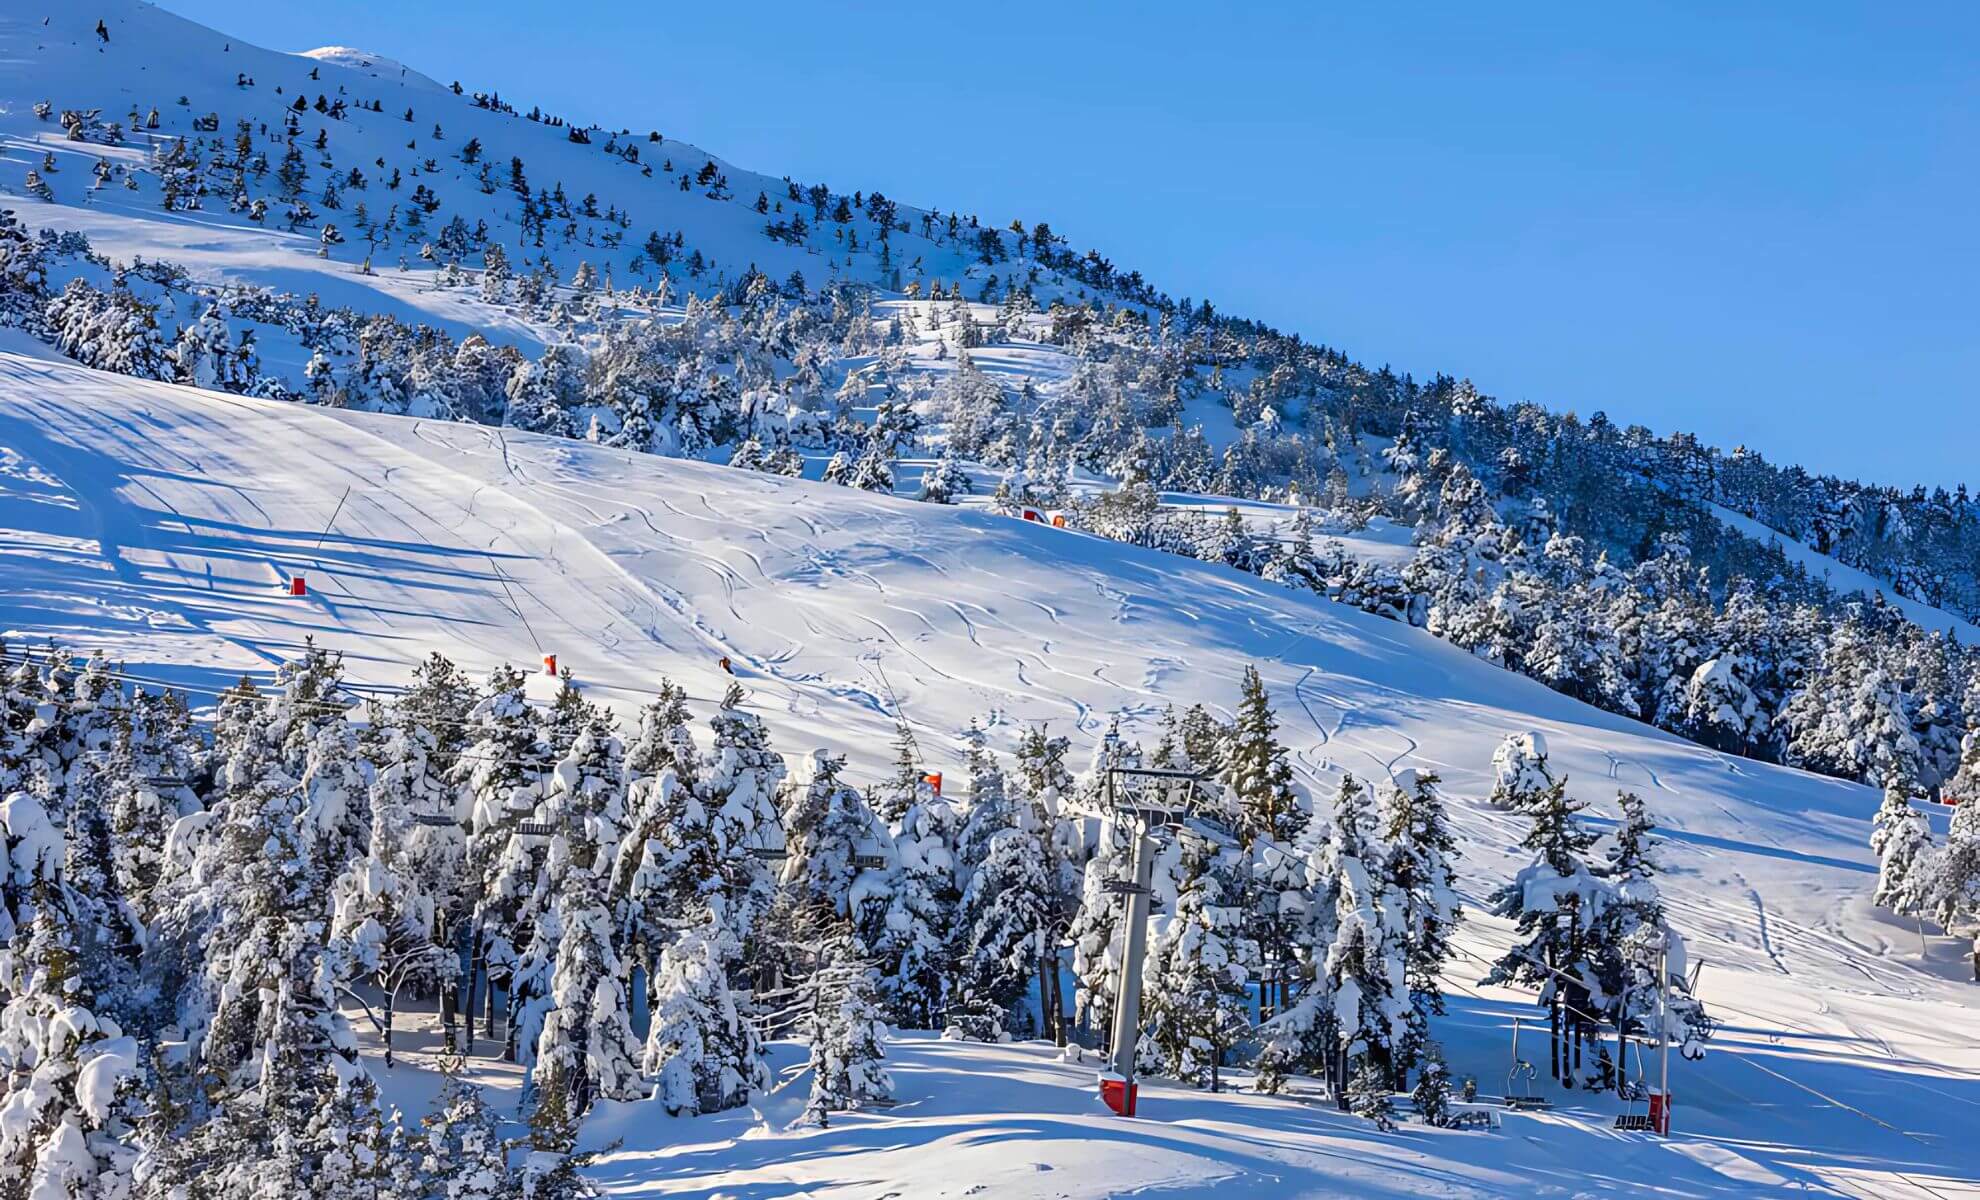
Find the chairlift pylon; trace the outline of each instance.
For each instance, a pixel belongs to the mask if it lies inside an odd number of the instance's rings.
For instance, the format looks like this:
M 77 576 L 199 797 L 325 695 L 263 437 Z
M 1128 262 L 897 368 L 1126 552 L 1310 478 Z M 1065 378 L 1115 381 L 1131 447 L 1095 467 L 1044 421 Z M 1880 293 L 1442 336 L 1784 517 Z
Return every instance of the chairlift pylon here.
M 1105 778 L 1105 795 L 1114 817 L 1114 836 L 1128 838 L 1131 878 L 1106 882 L 1107 891 L 1127 897 L 1120 990 L 1116 1000 L 1109 1067 L 1098 1075 L 1100 1098 L 1116 1115 L 1132 1117 L 1138 1110 L 1138 1088 L 1135 1081 L 1135 1057 L 1140 1038 L 1140 999 L 1148 919 L 1153 902 L 1154 831 L 1182 827 L 1190 817 L 1194 792 L 1201 777 L 1196 772 L 1168 769 L 1109 766 Z

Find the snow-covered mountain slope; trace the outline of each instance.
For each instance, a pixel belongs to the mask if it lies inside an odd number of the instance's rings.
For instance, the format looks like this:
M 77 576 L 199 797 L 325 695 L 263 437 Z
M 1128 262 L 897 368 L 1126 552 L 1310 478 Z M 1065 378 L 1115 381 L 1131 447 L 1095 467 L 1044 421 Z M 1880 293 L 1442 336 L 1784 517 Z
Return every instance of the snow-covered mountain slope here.
M 989 713 L 999 742 L 1036 721 L 1089 747 L 1117 712 L 1132 737 L 1169 702 L 1228 710 L 1247 662 L 1263 670 L 1306 785 L 1418 766 L 1443 773 L 1464 841 L 1466 888 L 1474 902 L 1517 861 L 1518 822 L 1483 805 L 1492 748 L 1509 731 L 1537 729 L 1597 815 L 1613 815 L 1616 787 L 1641 791 L 1668 830 L 1666 896 L 1702 967 L 1700 992 L 1726 1025 L 1706 1065 L 1673 1067 L 1690 1134 L 1630 1171 L 1668 1162 L 1677 1194 L 1774 1190 L 1812 1181 L 1854 1195 L 1908 1195 L 1892 1172 L 1974 1185 L 1980 1158 L 1960 1133 L 1980 1095 L 1980 1054 L 1963 1034 L 1975 1014 L 1958 947 L 1887 920 L 1868 907 L 1870 790 L 1721 755 L 1580 704 L 1407 628 L 1228 570 L 992 515 L 493 429 L 256 401 L 95 373 L 58 360 L 0 351 L 0 631 L 122 657 L 133 675 L 209 691 L 293 652 L 306 636 L 345 653 L 357 684 L 396 684 L 433 649 L 478 670 L 555 652 L 591 693 L 630 708 L 669 674 L 706 709 L 730 680 L 717 663 L 725 656 L 787 753 L 822 744 L 849 753 L 856 778 L 882 774 L 894 712 L 912 722 L 930 765 L 959 764 L 958 732 Z M 1037 1091 L 955 1096 L 948 1049 L 902 1051 L 929 1104 L 897 1116 L 850 1119 L 788 1151 L 806 1166 L 692 1147 L 742 1130 L 627 1116 L 628 1149 L 601 1168 L 630 1191 L 735 1189 L 740 1161 L 758 1178 L 877 1194 L 927 1178 L 928 1157 L 881 1147 L 997 1138 L 1057 1171 L 1084 1162 L 1142 1163 L 1138 1186 L 1202 1189 L 1240 1165 L 1325 1195 L 1342 1155 L 1365 1156 L 1364 1135 L 1288 1103 L 1172 1098 L 1196 1133 L 1100 1120 L 1082 1098 L 1079 1071 L 982 1055 L 989 1074 L 1045 1073 Z M 1498 1135 L 1408 1141 L 1414 1176 L 1335 1191 L 1521 1192 L 1547 1155 L 1562 1176 L 1613 1146 L 1600 1110 Z M 1456 970 L 1455 1066 L 1499 1091 L 1520 995 L 1471 987 L 1507 931 L 1475 917 Z M 1013 1184 L 1008 1194 L 1106 1194 L 1106 1175 Z M 1118 1142 L 1119 1157 L 1045 1142 Z M 300 572 L 310 594 L 291 598 L 278 584 Z M 1153 1154 L 1192 1164 L 1163 1175 Z
M 796 271 L 815 283 L 835 276 L 877 282 L 966 278 L 973 260 L 957 246 L 923 237 L 922 210 L 900 207 L 884 262 L 874 221 L 863 208 L 817 244 L 794 245 L 764 236 L 767 222 L 813 212 L 811 203 L 790 200 L 788 181 L 747 171 L 656 129 L 579 131 L 482 106 L 389 58 L 336 46 L 299 55 L 260 49 L 138 0 L 109 0 L 86 11 L 0 0 L 0 149 L 0 188 L 33 226 L 80 230 L 112 258 L 167 258 L 217 278 L 324 295 L 325 302 L 387 312 L 420 305 L 420 292 L 390 270 L 402 257 L 419 267 L 418 250 L 450 218 L 485 222 L 516 259 L 548 256 L 564 277 L 586 260 L 626 288 L 643 280 L 633 266 L 650 234 L 687 233 L 681 256 L 701 255 L 703 286 L 736 277 L 752 264 L 780 281 Z M 342 225 L 348 241 L 320 259 L 317 227 L 291 232 L 274 211 L 263 226 L 228 208 L 229 195 L 213 195 L 199 211 L 163 211 L 158 178 L 144 173 L 136 189 L 89 186 L 96 161 L 138 168 L 152 150 L 198 134 L 194 124 L 209 113 L 219 117 L 213 135 L 232 140 L 240 120 L 250 121 L 254 143 L 278 159 L 284 121 L 297 118 L 308 153 L 303 191 L 325 220 Z M 557 190 L 574 206 L 593 195 L 597 212 L 554 224 L 539 243 L 520 235 L 511 159 L 520 160 L 530 187 Z M 63 109 L 101 109 L 99 120 L 125 126 L 124 145 L 69 141 L 57 119 Z M 380 224 L 396 209 L 395 237 L 376 253 L 379 276 L 352 273 L 370 248 L 352 224 L 360 202 Z M 25 195 L 24 178 L 53 152 L 52 204 Z M 356 168 L 368 179 L 363 189 L 346 185 L 338 212 L 319 202 L 323 184 Z M 414 190 L 423 185 L 435 196 L 432 227 L 408 230 Z M 443 304 L 431 316 L 442 327 L 462 332 L 472 324 Z M 314 108 L 318 96 L 347 107 L 335 118 Z M 273 190 L 273 174 L 252 176 L 256 195 Z M 778 206 L 764 215 L 754 209 L 759 192 Z M 463 158 L 471 140 L 484 150 L 472 165 Z M 351 298 L 369 289 L 383 293 L 373 305 Z M 484 162 L 494 182 L 484 190 L 478 175 Z M 100 18 L 110 34 L 106 43 L 93 31 Z M 34 115 L 39 102 L 51 105 L 50 117 Z
M 1788 560 L 1803 567 L 1811 577 L 1825 581 L 1835 592 L 1867 597 L 1881 596 L 1908 620 L 1924 629 L 1944 632 L 1959 641 L 1970 645 L 1980 640 L 1980 626 L 1931 605 L 1901 595 L 1885 583 L 1739 513 L 1714 504 L 1713 511 L 1730 528 L 1758 542 L 1778 544 Z
M 1096 294 L 1118 299 L 1138 275 L 1115 276 L 1109 288 L 1090 287 L 1066 261 L 1042 264 L 998 214 L 945 237 L 949 215 L 884 203 L 844 179 L 812 196 L 813 182 L 748 171 L 668 135 L 664 113 L 618 132 L 531 119 L 445 87 L 394 58 L 339 46 L 293 54 L 261 49 L 138 0 L 110 0 L 87 11 L 47 11 L 24 0 L 0 0 L 0 59 L 17 68 L 0 74 L 0 192 L 30 227 L 83 232 L 97 251 L 122 264 L 141 259 L 181 264 L 203 283 L 253 284 L 434 327 L 458 339 L 474 332 L 532 355 L 569 335 L 522 319 L 513 306 L 483 303 L 471 288 L 437 286 L 442 272 L 420 256 L 453 220 L 504 250 L 513 269 L 546 259 L 561 280 L 586 263 L 626 289 L 659 281 L 648 250 L 654 238 L 680 237 L 670 266 L 673 291 L 706 293 L 756 267 L 777 281 L 852 280 L 889 288 L 961 284 L 972 299 L 1015 283 L 1028 287 L 1039 304 Z M 166 211 L 156 154 L 204 138 L 204 197 L 196 211 Z M 1009 381 L 1025 375 L 1046 395 L 1073 369 L 1063 348 L 1042 348 L 985 370 Z M 1219 449 L 1240 436 L 1226 395 L 1189 396 L 1183 417 Z M 263 366 L 299 390 L 309 351 L 277 328 L 258 328 Z M 295 192 L 316 211 L 291 227 L 280 182 L 285 122 L 303 150 Z M 70 108 L 126 125 L 122 144 L 65 138 L 59 115 Z M 237 210 L 232 151 L 244 122 L 252 145 L 239 193 L 271 206 L 261 220 Z M 554 194 L 561 214 L 534 230 L 523 228 L 516 163 L 538 203 Z M 1840 589 L 1894 591 L 1857 572 L 1810 561 Z M 166 298 L 158 319 L 165 333 L 191 323 L 205 307 Z M 1973 628 L 1913 600 L 1902 609 L 1926 628 Z M 438 253 L 473 273 L 483 262 L 484 241 Z M 1257 364 L 1231 361 L 1224 377 L 1233 395 L 1256 380 Z M 812 224 L 809 236 L 769 237 L 768 228 L 802 217 Z M 1772 531 L 1733 518 L 1727 524 L 1763 544 Z M 994 227 L 1001 249 L 984 256 L 973 239 Z M 91 174 L 100 163 L 127 173 L 99 187 Z M 31 170 L 50 188 L 51 202 L 26 192 Z M 881 240 L 875 212 L 891 213 L 893 229 Z M 324 225 L 340 228 L 343 242 L 323 245 Z M 841 222 L 835 206 L 849 194 L 854 202 Z M 1783 538 L 1790 559 L 1808 560 Z M 349 347 L 330 352 L 342 367 Z

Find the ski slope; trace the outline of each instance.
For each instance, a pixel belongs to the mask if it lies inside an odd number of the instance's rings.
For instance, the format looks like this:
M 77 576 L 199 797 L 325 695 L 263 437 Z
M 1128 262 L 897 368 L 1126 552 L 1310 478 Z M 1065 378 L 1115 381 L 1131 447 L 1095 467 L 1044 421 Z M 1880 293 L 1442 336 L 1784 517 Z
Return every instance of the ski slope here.
M 977 717 L 1003 746 L 1033 722 L 1074 738 L 1078 759 L 1118 713 L 1130 738 L 1146 731 L 1164 705 L 1200 702 L 1227 714 L 1247 662 L 1264 671 L 1303 785 L 1320 793 L 1347 770 L 1367 779 L 1412 766 L 1442 773 L 1463 839 L 1470 905 L 1518 863 L 1516 821 L 1483 805 L 1492 748 L 1508 732 L 1536 729 L 1604 824 L 1619 786 L 1640 791 L 1667 827 L 1665 894 L 1703 969 L 1700 993 L 1725 1024 L 1706 1063 L 1673 1066 L 1683 1137 L 1659 1146 L 1605 1128 L 1613 1108 L 1524 1119 L 1495 1135 L 1415 1132 L 1392 1139 L 1291 1101 L 1169 1093 L 1136 1125 L 1101 1117 L 1088 1092 L 1091 1068 L 1044 1061 L 1038 1049 L 902 1045 L 903 1107 L 807 1133 L 775 1155 L 754 1139 L 789 1137 L 772 1112 L 671 1123 L 646 1109 L 598 1118 L 595 1131 L 627 1139 L 599 1168 L 607 1183 L 635 1195 L 954 1194 L 1107 1195 L 1121 1187 L 1265 1194 L 1587 1194 L 1659 1180 L 1673 1195 L 1762 1194 L 1807 1187 L 1865 1196 L 1974 1194 L 1980 1156 L 1964 1133 L 1980 1104 L 1980 1056 L 1962 946 L 1898 925 L 1869 908 L 1868 789 L 1716 754 L 1568 699 L 1408 628 L 1224 569 L 993 515 L 487 428 L 264 402 L 102 374 L 0 347 L 0 632 L 121 658 L 133 675 L 210 693 L 244 671 L 265 671 L 308 638 L 343 652 L 358 685 L 393 685 L 435 649 L 478 671 L 555 652 L 590 693 L 629 713 L 665 674 L 684 684 L 705 715 L 730 679 L 716 663 L 726 656 L 786 755 L 824 745 L 850 754 L 855 779 L 884 773 L 896 712 L 912 723 L 930 768 L 959 771 L 958 735 Z M 1463 934 L 1448 1035 L 1455 1070 L 1502 1091 L 1512 1017 L 1532 1011 L 1526 996 L 1472 986 L 1507 931 L 1476 915 Z M 279 587 L 293 572 L 308 578 L 306 598 Z

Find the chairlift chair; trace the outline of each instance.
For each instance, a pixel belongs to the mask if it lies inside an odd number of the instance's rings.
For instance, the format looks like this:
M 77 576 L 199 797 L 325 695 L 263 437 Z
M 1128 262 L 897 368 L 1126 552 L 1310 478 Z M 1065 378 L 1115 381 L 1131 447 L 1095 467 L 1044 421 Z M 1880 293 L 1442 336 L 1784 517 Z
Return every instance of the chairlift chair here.
M 1652 1115 L 1646 1109 L 1651 1092 L 1645 1080 L 1640 1043 L 1632 1043 L 1636 1058 L 1636 1077 L 1633 1081 L 1626 1079 L 1618 1090 L 1626 1102 L 1627 1110 L 1614 1119 L 1614 1128 L 1619 1131 L 1640 1132 L 1656 1132 L 1657 1128 Z M 1646 1105 L 1645 1111 L 1637 1112 L 1638 1104 Z
M 1533 1085 L 1537 1077 L 1537 1069 L 1534 1064 L 1519 1057 L 1518 1047 L 1521 1021 L 1515 1017 L 1513 1030 L 1512 1061 L 1507 1078 L 1504 1101 L 1506 1107 L 1515 1110 L 1543 1110 L 1551 1108 L 1551 1101 L 1535 1093 Z

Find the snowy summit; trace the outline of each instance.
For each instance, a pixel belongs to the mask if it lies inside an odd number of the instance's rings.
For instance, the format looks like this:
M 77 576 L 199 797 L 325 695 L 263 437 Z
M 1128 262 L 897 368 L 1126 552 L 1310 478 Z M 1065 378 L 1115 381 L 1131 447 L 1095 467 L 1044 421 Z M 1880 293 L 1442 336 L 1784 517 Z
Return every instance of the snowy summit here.
M 300 56 L 323 63 L 348 69 L 386 83 L 394 83 L 431 90 L 443 90 L 442 84 L 394 59 L 367 51 L 345 46 L 325 46 L 299 52 Z

